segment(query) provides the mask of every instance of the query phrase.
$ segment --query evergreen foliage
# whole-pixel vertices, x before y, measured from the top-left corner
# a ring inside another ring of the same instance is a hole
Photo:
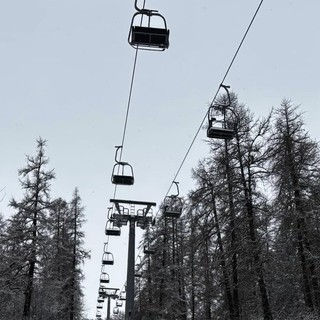
[[[40,138],[37,141],[36,156],[26,156],[26,166],[19,171],[20,183],[24,194],[21,200],[12,198],[9,205],[13,211],[12,216],[6,221],[0,216],[0,319],[47,320],[62,320],[83,319],[82,311],[83,305],[81,283],[82,278],[81,265],[88,256],[88,252],[83,247],[84,234],[81,228],[84,220],[79,193],[76,188],[70,204],[61,198],[52,200],[50,196],[50,185],[55,177],[54,170],[47,170],[48,160],[45,154],[46,141]]]
[[[265,118],[257,118],[240,102],[235,94],[231,94],[231,112],[227,113],[227,121],[236,123],[236,132],[233,140],[209,140],[210,154],[200,161],[193,171],[195,186],[184,200],[186,204],[181,219],[158,216],[157,223],[146,232],[144,242],[152,245],[155,249],[155,254],[144,255],[145,271],[137,289],[136,310],[135,319],[195,320],[259,320],[320,319],[319,291],[319,240],[320,161],[319,144],[309,137],[298,108],[286,99]],[[225,105],[226,96],[220,96],[220,105]]]

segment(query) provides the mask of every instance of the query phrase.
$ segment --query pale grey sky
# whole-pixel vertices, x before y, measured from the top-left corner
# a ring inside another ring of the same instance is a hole
[[[0,160],[0,189],[4,188],[5,198],[0,205],[0,211],[7,216],[11,214],[6,205],[11,196],[17,197],[21,195],[17,172],[25,164],[25,154],[34,154],[37,136],[48,140],[47,154],[50,159],[50,167],[55,169],[57,178],[52,185],[53,196],[70,199],[74,188],[78,186],[86,211],[86,247],[92,251],[92,259],[86,263],[84,288],[86,307],[90,317],[94,317],[99,279],[107,208],[115,190],[110,180],[114,157],[114,149],[121,141],[135,51],[127,42],[129,28],[134,9],[134,1],[70,0],[0,0],[0,103],[2,112],[0,119],[0,138],[2,153]],[[145,2],[147,8],[156,9],[165,16],[170,30],[170,48],[164,52],[139,52],[123,158],[132,164],[135,170],[136,184],[131,187],[118,187],[117,198],[161,202],[201,122],[251,18],[260,0],[228,0],[224,1],[204,0],[193,1],[187,0],[150,0]],[[309,131],[315,139],[319,139],[318,120],[320,113],[318,106],[319,97],[319,56],[320,4],[318,0],[265,0],[248,36],[225,82],[257,116],[265,114],[285,97],[302,106]],[[110,249],[115,255],[115,265],[110,267],[111,286],[121,288],[126,280],[127,227],[123,227],[121,238],[110,238]],[[190,171],[207,152],[204,130],[199,136],[178,178],[182,196],[192,187]]]

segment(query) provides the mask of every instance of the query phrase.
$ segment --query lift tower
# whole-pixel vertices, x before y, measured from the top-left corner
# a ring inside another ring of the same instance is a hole
[[[132,320],[134,311],[134,290],[135,268],[135,227],[137,226],[144,229],[152,223],[152,219],[151,208],[157,204],[153,202],[139,201],[127,200],[113,199],[109,201],[115,205],[116,211],[111,217],[120,224],[118,225],[124,225],[129,221],[129,240],[128,251],[127,274],[126,299],[125,318],[127,320]],[[123,210],[123,205],[130,205],[130,210]],[[136,210],[136,206],[140,206],[140,209]]]

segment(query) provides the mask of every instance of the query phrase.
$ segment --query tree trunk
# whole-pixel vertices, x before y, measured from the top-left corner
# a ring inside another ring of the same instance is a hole
[[[229,314],[230,320],[234,320],[235,318],[235,314],[231,289],[228,272],[226,264],[225,254],[224,251],[221,235],[219,222],[217,213],[215,200],[213,192],[213,190],[211,190],[212,199],[213,207],[214,218],[217,234],[217,240],[220,253],[220,263],[222,270],[225,295],[227,299],[227,302],[229,310]]]
[[[234,319],[236,320],[240,319],[240,305],[239,301],[238,280],[238,259],[237,238],[235,222],[235,213],[233,197],[233,189],[231,181],[231,173],[229,161],[229,155],[227,142],[225,139],[225,144],[226,166],[226,170],[228,189],[229,206],[230,214],[230,219],[231,239],[232,261],[231,263],[232,267],[232,273],[233,297],[233,301]]]

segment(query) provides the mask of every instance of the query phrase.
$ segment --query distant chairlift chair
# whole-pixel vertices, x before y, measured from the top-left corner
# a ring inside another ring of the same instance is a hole
[[[179,197],[179,191],[178,182],[173,181],[177,188],[177,194],[168,196],[164,199],[164,201],[162,205],[162,210],[165,217],[178,218],[180,218],[181,214],[182,214],[183,204],[182,198]]]

